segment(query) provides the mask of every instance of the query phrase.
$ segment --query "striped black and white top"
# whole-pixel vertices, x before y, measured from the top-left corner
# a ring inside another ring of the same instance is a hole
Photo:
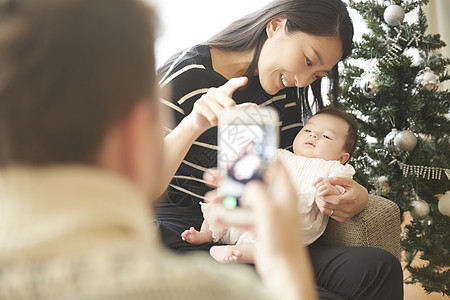
[[[166,200],[157,207],[156,212],[163,239],[168,246],[176,250],[182,250],[190,247],[182,242],[178,234],[191,226],[199,228],[203,219],[199,203],[209,188],[205,186],[202,178],[204,170],[217,166],[217,127],[208,130],[195,141],[176,173],[168,189]],[[164,108],[170,110],[175,120],[175,126],[192,111],[195,102],[212,87],[218,87],[226,83],[227,79],[213,70],[209,45],[200,44],[173,55],[157,72],[161,91],[161,101]],[[257,103],[260,107],[271,106],[279,112],[280,120],[280,147],[288,150],[292,148],[293,139],[302,126],[298,105],[298,88],[287,88],[274,95],[267,94],[261,86],[258,77],[254,77],[245,89],[236,91],[233,97],[237,104],[248,102]],[[169,131],[174,128],[165,128]],[[198,248],[194,244],[191,247]]]

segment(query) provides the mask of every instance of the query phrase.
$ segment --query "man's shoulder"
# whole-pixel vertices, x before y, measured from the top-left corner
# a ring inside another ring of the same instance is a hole
[[[263,292],[258,280],[252,270],[231,266],[219,265],[203,255],[191,255],[182,257],[164,252],[155,252],[147,253],[141,251],[133,252],[92,253],[88,255],[62,258],[54,258],[37,261],[29,261],[11,262],[0,266],[0,273],[6,276],[0,276],[0,299],[33,299],[38,298],[49,299],[128,299],[136,296],[159,299],[217,299],[237,299],[237,292],[241,291],[242,295],[255,296],[257,300]],[[248,290],[248,284],[254,287]]]

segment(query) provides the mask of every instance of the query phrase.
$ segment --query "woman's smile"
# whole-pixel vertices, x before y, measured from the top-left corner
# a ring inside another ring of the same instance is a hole
[[[310,35],[301,31],[287,32],[285,26],[287,20],[283,18],[279,18],[271,21],[267,26],[267,39],[264,44],[261,51],[258,63],[258,75],[263,89],[268,93],[273,95],[286,88],[293,87],[304,87],[309,85],[318,77],[324,76],[326,72],[333,68],[343,55],[342,46],[342,42],[337,36],[318,36]]]
[[[286,78],[287,77],[283,74],[281,74],[280,78],[282,85],[282,89],[292,86],[296,86],[295,85],[291,85]]]

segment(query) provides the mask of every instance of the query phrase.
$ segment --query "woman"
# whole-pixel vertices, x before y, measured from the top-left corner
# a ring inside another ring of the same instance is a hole
[[[195,46],[175,55],[158,71],[162,93],[162,104],[174,114],[176,126],[165,138],[165,161],[161,176],[168,183],[172,177],[166,200],[157,210],[158,222],[165,244],[176,251],[197,250],[208,250],[212,244],[189,245],[181,240],[180,233],[191,226],[199,228],[203,219],[199,203],[207,190],[202,178],[204,171],[217,165],[217,133],[215,128],[217,119],[225,108],[250,102],[254,105],[275,107],[280,115],[280,143],[282,148],[290,149],[294,138],[311,112],[307,99],[309,85],[313,92],[315,105],[319,108],[323,106],[320,90],[321,78],[329,73],[332,80],[333,102],[337,104],[337,63],[349,55],[352,47],[353,27],[345,5],[341,0],[276,0],[260,10],[233,23],[204,44]],[[321,296],[369,299],[402,299],[402,277],[400,265],[394,257],[381,250],[369,248],[352,248],[311,245],[310,252]],[[331,182],[345,187],[347,192],[339,197],[325,197],[317,201],[321,211],[339,221],[345,221],[364,209],[367,202],[367,191],[354,181],[337,178]]]

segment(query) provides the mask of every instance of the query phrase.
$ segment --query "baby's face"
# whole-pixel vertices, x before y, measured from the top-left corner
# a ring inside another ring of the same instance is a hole
[[[297,135],[294,141],[293,146],[294,154],[304,156],[310,158],[318,158],[326,160],[337,160],[344,164],[348,160],[349,154],[344,149],[346,139],[349,126],[346,121],[336,116],[325,114],[318,114],[309,119],[309,120],[303,128]]]

